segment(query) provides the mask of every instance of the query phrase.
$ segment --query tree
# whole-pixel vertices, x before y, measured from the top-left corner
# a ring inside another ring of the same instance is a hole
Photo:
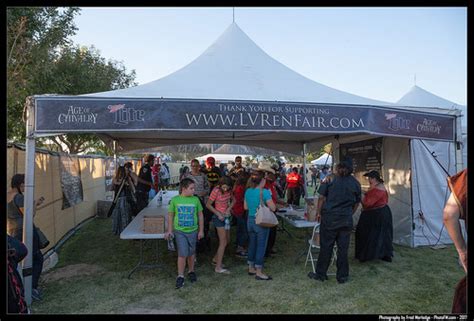
[[[60,9],[56,7],[49,7],[45,8],[37,7],[31,8],[16,7],[7,9],[7,119],[8,123],[7,130],[7,138],[14,140],[25,140],[25,126],[21,121],[26,97],[35,94],[41,94],[37,87],[37,78],[48,72],[50,63],[57,54],[57,48],[70,43],[69,37],[74,34],[77,29],[73,23],[74,15],[80,12],[78,8],[70,8]]]
[[[7,135],[9,139],[23,141],[25,137],[25,124],[21,122],[26,96],[38,94],[55,94],[74,95],[125,88],[135,85],[135,70],[128,73],[122,63],[106,59],[100,56],[100,52],[93,47],[84,47],[74,46],[69,38],[75,33],[76,28],[73,23],[74,16],[80,11],[76,8],[65,8],[50,7],[46,8],[8,8],[7,15],[7,50],[8,54],[7,69],[7,88],[8,126]],[[57,149],[63,151],[67,150],[71,153],[77,153],[90,151],[110,154],[110,150],[93,134],[67,134],[50,138],[56,145]],[[41,139],[37,142],[41,145],[46,144],[46,139]]]
[[[50,72],[43,75],[39,84],[40,92],[75,95],[126,88],[132,85],[137,85],[134,81],[135,77],[135,71],[127,72],[124,66],[120,63],[112,60],[106,61],[106,59],[100,56],[100,52],[93,47],[88,48],[76,46],[62,48],[59,58],[52,64]],[[60,148],[67,146],[68,151],[75,154],[93,150],[94,152],[98,149],[107,154],[112,152],[93,134],[68,134],[66,135],[59,135],[52,138],[53,142],[57,144]]]

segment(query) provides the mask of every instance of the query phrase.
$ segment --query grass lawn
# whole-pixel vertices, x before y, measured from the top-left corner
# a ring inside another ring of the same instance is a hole
[[[62,246],[59,253],[59,263],[51,270],[43,274],[40,283],[44,293],[43,301],[32,303],[32,313],[49,314],[109,314],[188,313],[231,314],[235,313],[258,314],[417,314],[450,313],[454,287],[463,275],[454,246],[436,250],[427,247],[419,248],[409,248],[395,245],[395,255],[392,264],[379,260],[361,264],[354,259],[354,234],[351,239],[351,247],[349,252],[350,278],[348,283],[338,284],[334,276],[329,276],[329,281],[321,282],[307,278],[311,265],[304,266],[305,255],[295,264],[296,255],[307,248],[305,229],[296,229],[285,225],[295,237],[291,238],[285,233],[278,232],[275,247],[278,253],[265,261],[265,271],[274,277],[272,281],[257,281],[247,274],[246,260],[233,256],[234,244],[227,247],[224,262],[231,271],[232,275],[217,275],[211,264],[212,253],[199,254],[196,270],[199,281],[191,285],[186,279],[184,288],[175,291],[176,263],[176,253],[167,251],[166,242],[162,240],[158,241],[160,257],[165,269],[137,270],[130,279],[126,279],[129,272],[139,260],[139,241],[121,240],[111,232],[111,219],[96,219],[90,221]],[[149,261],[154,257],[150,242],[144,255]],[[232,243],[235,239],[235,227],[232,227]],[[213,239],[212,248],[216,249],[217,241]],[[335,271],[334,265],[329,271]]]

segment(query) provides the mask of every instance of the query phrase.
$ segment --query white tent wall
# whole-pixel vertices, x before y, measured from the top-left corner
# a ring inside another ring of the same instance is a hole
[[[449,173],[451,175],[456,174],[455,147],[455,143],[420,140],[411,140],[411,154],[412,172],[414,235],[414,246],[429,245],[452,243],[446,230],[443,223],[443,209],[450,192],[447,183],[447,175],[430,153],[434,153],[435,157]],[[421,212],[424,220],[420,215]]]
[[[410,156],[409,139],[405,138],[388,137],[384,137],[382,149],[382,177],[384,178],[386,187],[389,193],[389,205],[391,209],[393,220],[393,242],[400,245],[413,246],[412,233],[412,209],[411,205],[410,160]],[[362,135],[358,136],[353,136],[341,137],[332,141],[333,147],[334,165],[340,161],[339,157],[340,144],[351,143],[375,138],[378,136],[368,135]],[[358,222],[360,214],[360,207],[356,214],[354,214],[354,227]]]
[[[385,185],[389,192],[389,205],[392,211],[393,227],[393,242],[402,245],[413,246],[412,219],[412,201],[411,196],[412,188],[410,180],[411,169],[410,162],[410,156],[409,139],[390,137],[383,138],[382,163],[382,175],[385,181]]]

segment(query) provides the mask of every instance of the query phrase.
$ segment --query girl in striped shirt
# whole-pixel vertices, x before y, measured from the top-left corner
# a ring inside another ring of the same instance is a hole
[[[230,240],[230,223],[227,224],[228,229],[226,229],[225,219],[230,220],[231,216],[231,210],[234,204],[235,200],[232,194],[232,181],[229,177],[225,176],[220,178],[217,186],[212,191],[207,202],[206,207],[213,213],[212,220],[213,223],[216,228],[219,240],[219,246],[212,262],[215,267],[215,272],[218,273],[229,274],[230,272],[222,266],[222,262],[225,249]]]

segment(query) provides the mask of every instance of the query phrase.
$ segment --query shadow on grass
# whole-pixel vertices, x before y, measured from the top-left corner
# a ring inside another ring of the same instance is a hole
[[[291,238],[285,233],[278,233],[275,247],[278,253],[265,261],[265,271],[275,279],[269,282],[257,281],[247,274],[246,260],[234,256],[235,226],[231,231],[231,244],[226,250],[224,261],[231,271],[231,275],[220,275],[215,273],[211,264],[213,253],[198,254],[196,270],[199,281],[191,285],[186,279],[184,288],[175,291],[176,253],[167,251],[165,241],[157,240],[160,261],[172,276],[160,269],[140,270],[127,280],[128,273],[139,260],[139,241],[123,240],[111,233],[111,219],[94,219],[80,230],[60,248],[58,265],[44,275],[40,281],[44,291],[44,300],[32,304],[33,313],[86,314],[137,314],[198,313],[299,314],[379,314],[450,313],[454,287],[463,274],[457,263],[457,256],[453,245],[439,251],[428,248],[409,248],[395,245],[395,256],[392,264],[378,260],[361,264],[353,258],[354,252],[353,235],[349,252],[350,280],[345,284],[337,284],[334,275],[328,281],[320,282],[308,278],[307,274],[311,269],[311,263],[304,267],[305,255],[295,264],[295,257],[307,248],[304,230],[287,227],[296,238]],[[149,261],[155,256],[149,241],[145,251],[145,256]],[[213,252],[218,245],[213,237]],[[52,277],[62,273],[64,277]]]

